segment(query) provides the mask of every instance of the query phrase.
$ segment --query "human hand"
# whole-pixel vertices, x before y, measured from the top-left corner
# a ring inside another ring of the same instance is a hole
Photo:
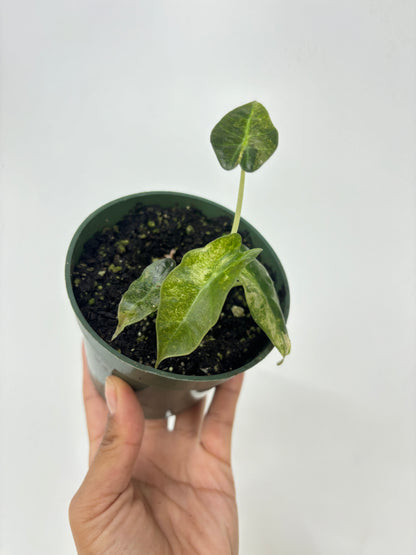
[[[90,378],[85,356],[83,352],[84,372],[83,389],[90,448],[90,467],[82,484],[70,504],[69,515],[72,531],[79,554],[138,554],[225,555],[238,553],[238,524],[234,482],[230,463],[231,453],[231,437],[235,410],[244,375],[239,374],[217,388],[210,408],[204,418],[204,400],[177,416],[174,431],[167,430],[167,420],[145,420],[139,403],[132,389],[122,380],[114,376],[108,378],[106,384],[107,405],[97,392]]]

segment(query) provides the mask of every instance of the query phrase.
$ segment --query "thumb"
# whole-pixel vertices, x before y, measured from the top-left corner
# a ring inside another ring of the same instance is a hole
[[[119,377],[109,376],[106,381],[105,390],[107,405],[109,411],[107,425],[102,441],[100,445],[78,494],[82,496],[89,506],[93,506],[96,511],[102,506],[110,503],[128,488],[140,449],[144,430],[144,417],[142,409],[131,387]]]

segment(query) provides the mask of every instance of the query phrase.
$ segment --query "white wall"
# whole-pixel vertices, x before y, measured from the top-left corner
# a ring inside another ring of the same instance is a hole
[[[258,227],[275,247],[288,273],[293,301],[288,325],[294,350],[282,367],[276,367],[277,353],[248,373],[239,408],[234,439],[234,463],[239,499],[242,555],[411,555],[415,553],[415,348],[415,149],[416,145],[415,8],[412,0],[300,0],[284,1],[186,0],[143,2],[128,0],[2,0],[1,5],[1,114],[0,433],[0,555],[74,554],[66,513],[68,503],[85,473],[87,447],[81,395],[80,335],[64,291],[63,267],[66,248],[77,225],[98,205],[125,194],[152,189],[178,190],[206,196],[233,208],[239,175],[221,170],[207,140],[212,126],[229,109],[255,99],[265,104],[281,134],[278,152],[257,174],[248,176],[243,216]]]

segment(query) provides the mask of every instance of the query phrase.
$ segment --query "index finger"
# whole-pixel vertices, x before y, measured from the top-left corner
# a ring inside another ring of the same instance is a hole
[[[97,391],[92,381],[89,371],[86,356],[84,343],[82,347],[83,369],[83,395],[86,418],[89,441],[89,462],[91,463],[101,441],[105,431],[108,413],[105,401],[102,398]]]
[[[236,407],[243,381],[243,374],[238,374],[221,385],[217,387],[212,403],[204,420],[201,433],[201,444],[208,452],[224,462],[230,465],[231,451],[231,439]]]

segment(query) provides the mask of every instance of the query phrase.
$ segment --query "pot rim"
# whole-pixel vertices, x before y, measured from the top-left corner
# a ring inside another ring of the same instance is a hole
[[[91,222],[101,213],[116,204],[134,199],[139,203],[141,198],[151,195],[156,196],[173,196],[178,198],[200,201],[219,209],[233,217],[235,212],[220,204],[200,196],[172,191],[146,191],[123,196],[108,202],[96,209],[85,218],[76,231],[69,245],[65,262],[65,280],[67,292],[72,307],[80,323],[97,342],[114,356],[129,365],[139,370],[161,377],[180,382],[215,382],[222,381],[247,370],[267,356],[274,347],[269,339],[267,344],[257,356],[243,366],[236,369],[218,374],[202,376],[194,376],[172,373],[139,363],[116,350],[102,338],[98,334],[91,326],[81,311],[75,298],[72,285],[71,274],[71,262],[80,236],[87,225]],[[286,313],[289,313],[290,298],[287,278],[283,266],[268,241],[261,236],[265,244],[273,254],[275,258],[285,284],[286,292],[288,297]],[[240,221],[249,232],[254,231],[258,234],[260,233],[242,217]]]

